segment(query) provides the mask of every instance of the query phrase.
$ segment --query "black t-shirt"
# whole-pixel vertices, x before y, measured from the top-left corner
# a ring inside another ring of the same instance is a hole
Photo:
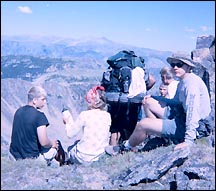
[[[10,150],[11,154],[17,159],[21,159],[38,157],[41,152],[42,147],[39,142],[37,133],[37,129],[38,127],[43,125],[48,126],[49,124],[48,120],[43,112],[39,111],[33,107],[28,105],[22,107],[17,110],[14,116],[13,122],[13,126],[11,139]]]

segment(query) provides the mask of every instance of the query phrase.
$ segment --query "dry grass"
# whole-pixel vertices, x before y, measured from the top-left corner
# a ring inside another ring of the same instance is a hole
[[[75,190],[104,190],[108,187],[114,190],[117,189],[127,190],[129,189],[133,190],[142,189],[142,190],[146,188],[140,185],[131,187],[117,188],[113,187],[111,183],[111,179],[132,166],[144,160],[154,160],[158,156],[171,151],[173,149],[173,145],[166,147],[159,147],[148,152],[136,153],[131,152],[111,157],[107,155],[102,156],[99,161],[95,162],[88,166],[78,165],[65,166],[59,167],[58,163],[54,163],[48,167],[44,161],[33,160],[27,159],[28,160],[13,161],[9,160],[7,154],[7,145],[2,146],[1,161],[1,189],[4,190]],[[191,160],[203,161],[204,159],[207,163],[215,165],[215,148],[207,147],[204,143],[199,143],[199,147],[195,147],[191,156]],[[160,187],[156,183],[151,189],[157,191]],[[202,140],[201,142],[206,142]]]

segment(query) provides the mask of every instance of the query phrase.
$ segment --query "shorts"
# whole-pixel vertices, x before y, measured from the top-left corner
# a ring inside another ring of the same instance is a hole
[[[161,136],[164,137],[169,138],[174,142],[172,143],[176,144],[180,143],[184,141],[185,131],[185,127],[184,123],[182,123],[176,119],[163,119],[163,122]]]
[[[75,141],[73,145],[69,146],[67,150],[69,158],[70,163],[73,164],[82,164],[82,163],[79,159],[78,161],[77,151],[77,147],[76,147],[78,142],[80,141],[78,140],[76,141]]]
[[[167,119],[169,117],[170,113],[170,107],[168,106],[166,106],[164,112],[164,114],[163,119]]]

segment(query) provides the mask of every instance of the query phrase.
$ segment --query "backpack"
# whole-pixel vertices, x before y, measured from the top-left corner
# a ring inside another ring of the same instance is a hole
[[[105,72],[103,74],[101,85],[105,87],[106,97],[108,101],[115,101],[126,102],[128,101],[128,97],[129,89],[131,84],[132,76],[132,70],[136,68],[136,67],[140,67],[145,73],[145,68],[144,59],[135,55],[134,51],[131,51],[123,50],[112,56],[107,59],[107,64],[108,62],[109,66]],[[141,102],[145,92],[140,92],[140,95],[137,95],[135,99],[130,99],[130,101],[134,101]],[[147,77],[147,74],[143,76]]]
[[[211,112],[207,118],[199,120],[199,127],[197,129],[197,136],[196,134],[197,139],[199,139],[203,137],[206,137],[212,134],[215,127],[214,121],[214,117],[213,110],[211,110]]]

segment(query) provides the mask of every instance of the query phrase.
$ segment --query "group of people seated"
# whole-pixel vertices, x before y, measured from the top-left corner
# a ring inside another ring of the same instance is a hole
[[[161,71],[161,76],[163,84],[168,85],[168,93],[169,91],[169,85],[171,90],[175,92],[174,94],[169,94],[170,98],[159,96],[149,95],[145,96],[142,102],[146,116],[139,122],[137,124],[131,136],[123,144],[115,146],[107,146],[106,151],[111,155],[115,155],[124,151],[133,150],[146,139],[150,135],[154,135],[161,137],[169,138],[175,145],[174,150],[184,148],[188,148],[195,143],[196,140],[199,135],[198,129],[201,121],[205,121],[205,125],[209,125],[211,122],[211,109],[209,93],[207,88],[203,80],[192,72],[192,70],[195,66],[193,60],[188,57],[184,57],[177,55],[167,58],[167,61],[170,65],[176,77],[180,80],[176,83],[172,76],[168,76],[163,75],[163,68]]]
[[[43,158],[49,166],[54,159],[60,163],[60,166],[66,164],[89,164],[99,159],[102,155],[106,153],[112,156],[127,151],[135,151],[137,146],[143,142],[151,135],[168,138],[172,140],[175,145],[174,150],[189,147],[196,142],[198,133],[199,121],[203,120],[207,121],[211,111],[210,100],[209,94],[206,85],[200,77],[191,72],[195,66],[193,60],[187,57],[172,55],[174,56],[166,58],[171,67],[163,67],[160,72],[162,82],[159,88],[160,95],[146,95],[141,103],[146,117],[137,118],[134,128],[129,137],[121,142],[117,138],[114,143],[110,140],[113,139],[112,132],[110,132],[112,121],[111,115],[108,111],[107,106],[105,88],[100,85],[92,87],[87,93],[85,98],[88,105],[88,109],[80,113],[76,120],[69,121],[69,117],[62,117],[64,122],[67,135],[73,141],[72,145],[68,146],[67,150],[63,149],[59,140],[49,140],[46,129],[49,124],[47,117],[41,110],[45,106],[47,94],[41,86],[33,86],[28,93],[28,104],[18,109],[14,115],[11,141],[9,150],[10,158],[16,160],[30,158]]]

